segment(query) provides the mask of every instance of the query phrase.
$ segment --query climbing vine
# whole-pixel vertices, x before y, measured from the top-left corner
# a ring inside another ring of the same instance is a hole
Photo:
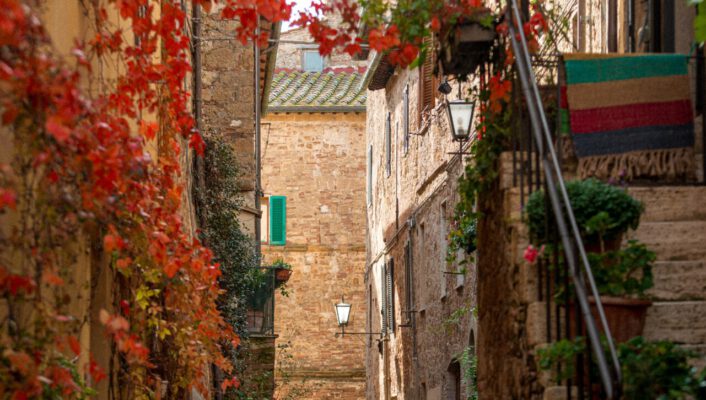
[[[200,156],[205,146],[189,112],[189,95],[185,85],[190,69],[186,13],[180,0],[130,0],[81,2],[91,24],[89,40],[78,38],[69,59],[58,55],[41,21],[42,1],[0,0],[0,105],[3,138],[12,145],[12,154],[0,168],[0,216],[3,220],[0,262],[0,393],[3,398],[82,398],[94,393],[90,386],[108,378],[111,398],[178,398],[194,387],[206,392],[208,365],[214,364],[227,373],[233,368],[220,349],[225,344],[237,347],[239,338],[218,310],[220,269],[211,250],[202,245],[186,221],[188,210],[183,206],[184,180],[180,160],[189,147]],[[289,7],[277,1],[227,2],[223,15],[242,20],[237,37],[264,40],[249,22],[261,16],[274,22],[288,17]],[[103,363],[94,360],[84,339],[86,326],[102,325],[113,353]],[[210,8],[210,0],[196,0],[191,3]],[[235,378],[224,381],[223,386],[237,385]]]

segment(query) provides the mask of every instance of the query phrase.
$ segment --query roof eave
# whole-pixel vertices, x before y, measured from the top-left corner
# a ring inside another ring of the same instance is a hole
[[[274,113],[353,113],[366,112],[366,106],[271,106],[269,108],[269,112]]]

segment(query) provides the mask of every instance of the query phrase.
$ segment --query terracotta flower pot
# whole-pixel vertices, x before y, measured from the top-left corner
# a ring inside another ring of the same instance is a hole
[[[622,244],[623,234],[621,233],[610,239],[604,240],[604,251],[601,251],[600,242],[597,238],[595,239],[585,241],[584,248],[587,253],[601,253],[619,250]]]
[[[292,270],[283,268],[280,268],[275,270],[275,276],[276,280],[278,283],[282,283],[286,282],[290,279],[292,272]]]
[[[642,335],[644,327],[647,310],[652,304],[651,300],[625,298],[605,296],[601,296],[601,300],[605,313],[607,322],[613,337],[616,342],[625,342],[633,337]],[[576,324],[576,312],[580,312],[578,309],[578,304],[573,303],[570,308],[570,323],[572,335],[577,335]],[[605,333],[600,325],[598,313],[595,305],[595,301],[593,297],[589,297],[589,302],[594,320],[597,324],[600,333]],[[585,324],[580,335],[586,336]]]

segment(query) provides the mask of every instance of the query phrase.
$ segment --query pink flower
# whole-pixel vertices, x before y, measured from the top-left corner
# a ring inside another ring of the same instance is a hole
[[[545,249],[544,245],[539,249],[535,248],[534,246],[530,244],[525,250],[523,256],[523,257],[528,263],[533,264],[536,262],[537,258],[543,254]]]

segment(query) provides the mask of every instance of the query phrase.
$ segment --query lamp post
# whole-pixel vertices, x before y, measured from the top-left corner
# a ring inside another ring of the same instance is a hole
[[[346,303],[343,295],[341,301],[342,302],[335,304],[336,316],[338,324],[341,328],[341,332],[335,333],[335,337],[343,337],[346,335],[380,335],[380,332],[345,332],[345,328],[348,324],[350,315],[351,305],[350,303]]]

